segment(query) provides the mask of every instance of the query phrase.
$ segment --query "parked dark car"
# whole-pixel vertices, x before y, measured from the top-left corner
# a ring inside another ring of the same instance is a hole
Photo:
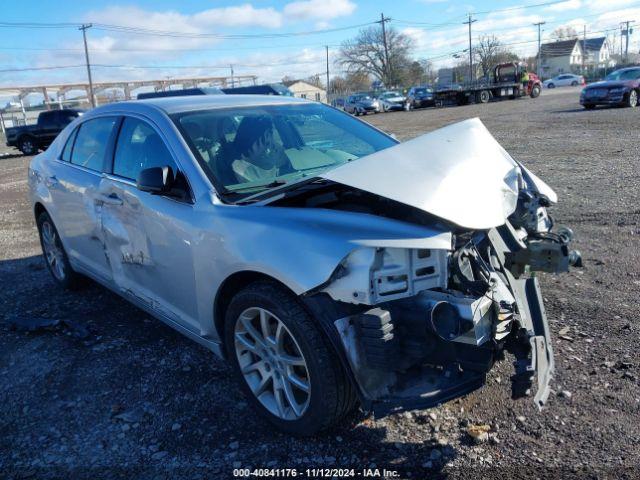
[[[364,93],[360,94],[355,94],[348,97],[344,106],[344,110],[348,113],[356,115],[361,115],[369,113],[379,113],[380,109],[380,105],[378,101],[367,94]]]
[[[49,146],[60,132],[70,123],[83,113],[83,110],[73,109],[56,110],[45,111],[39,114],[36,124],[12,127],[6,128],[6,145],[10,147],[17,147],[24,155],[32,155],[37,154],[38,150],[45,149]]]
[[[151,92],[144,92],[137,95],[137,100],[155,98],[182,96],[207,95],[216,94],[224,94],[220,88],[216,87],[196,87],[192,88]]]
[[[435,97],[433,89],[429,86],[416,86],[411,88],[407,94],[406,101],[406,108],[410,109],[426,107],[435,105]]]
[[[250,94],[269,95],[290,96],[294,96],[292,92],[285,86],[281,84],[266,84],[262,85],[257,85],[227,88],[222,88],[222,92],[228,95],[233,94]]]
[[[344,110],[346,100],[343,98],[339,97],[339,98],[334,99],[331,103],[332,106],[336,108]]]
[[[582,90],[580,98],[580,103],[586,109],[592,109],[599,105],[613,105],[624,106],[633,108],[638,105],[638,96],[640,93],[640,67],[630,67],[617,70],[607,75],[603,81],[593,83],[588,85]]]

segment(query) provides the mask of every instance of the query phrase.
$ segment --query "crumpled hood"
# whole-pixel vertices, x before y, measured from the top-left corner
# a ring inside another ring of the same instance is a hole
[[[324,178],[394,200],[414,207],[451,222],[463,228],[476,229],[487,229],[504,224],[509,215],[513,213],[517,205],[519,182],[522,177],[520,166],[496,141],[479,119],[474,118],[445,127],[392,147],[344,164],[321,175]],[[535,176],[535,185],[530,185],[555,200],[555,192]]]

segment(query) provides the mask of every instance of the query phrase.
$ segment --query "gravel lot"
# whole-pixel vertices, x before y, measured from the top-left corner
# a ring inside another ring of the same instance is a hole
[[[552,211],[557,223],[572,226],[584,258],[585,268],[559,276],[542,275],[542,287],[554,340],[558,372],[548,406],[540,413],[529,400],[510,400],[510,362],[504,361],[493,370],[486,387],[462,399],[431,410],[400,414],[380,419],[355,416],[351,425],[318,437],[297,439],[276,433],[250,410],[232,379],[230,369],[212,354],[95,284],[75,294],[58,291],[44,266],[26,194],[28,158],[15,155],[0,158],[0,478],[230,478],[234,467],[374,467],[396,470],[401,478],[557,478],[638,478],[640,474],[640,394],[638,302],[640,287],[640,165],[638,146],[639,109],[605,109],[588,112],[578,107],[578,91],[558,89],[533,99],[487,104],[366,116],[366,120],[404,140],[464,118],[479,116],[504,147],[555,188],[561,201]],[[43,318],[68,322],[34,332],[15,331],[7,324],[17,318]],[[489,425],[489,440],[477,444],[467,434],[468,425]]]

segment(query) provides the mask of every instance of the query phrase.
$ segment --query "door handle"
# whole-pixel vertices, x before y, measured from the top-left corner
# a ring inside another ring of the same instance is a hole
[[[96,199],[96,203],[101,204],[113,205],[117,206],[123,204],[123,200],[116,195],[115,193],[111,193],[110,195],[101,195]]]

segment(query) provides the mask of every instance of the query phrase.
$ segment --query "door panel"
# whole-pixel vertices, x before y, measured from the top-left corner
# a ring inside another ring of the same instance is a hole
[[[105,281],[109,280],[111,276],[104,249],[104,244],[100,222],[100,204],[96,203],[105,160],[118,117],[103,117],[89,120],[80,125],[78,131],[71,136],[72,142],[75,137],[72,149],[63,149],[63,158],[69,155],[70,161],[51,161],[51,170],[46,180],[55,206],[55,218],[68,254],[72,263],[78,264]]]
[[[100,212],[95,200],[101,178],[100,174],[77,168],[63,162],[51,162],[51,176],[47,181],[55,209],[56,226],[60,231],[64,246],[73,264],[78,264],[94,273],[103,280],[108,281],[112,275],[106,259],[100,225]]]
[[[114,282],[119,289],[135,297],[163,315],[195,332],[199,332],[192,246],[192,237],[193,208],[191,204],[163,196],[140,191],[136,188],[135,181],[140,171],[146,168],[169,166],[177,177],[179,169],[161,135],[147,122],[139,118],[125,117],[118,136],[110,175],[102,180],[99,190],[103,236]]]
[[[100,184],[100,196],[104,201],[101,210],[101,220],[107,253],[114,283],[122,291],[134,296],[165,316],[194,331],[199,331],[190,222],[193,215],[191,205],[139,191],[131,182],[106,178]]]

